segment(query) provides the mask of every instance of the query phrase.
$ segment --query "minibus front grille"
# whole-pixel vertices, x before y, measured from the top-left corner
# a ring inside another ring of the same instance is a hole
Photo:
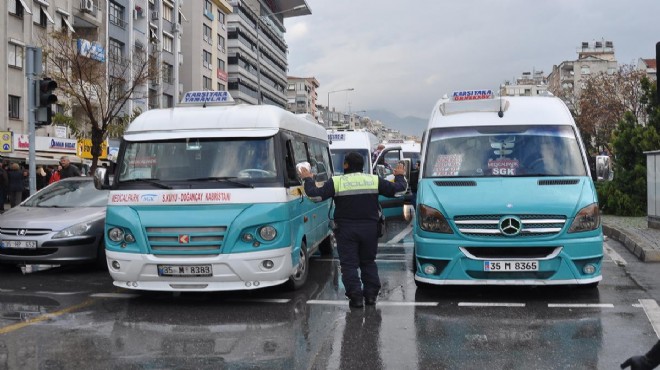
[[[538,180],[538,185],[542,186],[547,185],[575,185],[579,183],[579,179],[559,179],[555,180]]]
[[[468,181],[434,181],[435,186],[448,187],[459,187],[472,186],[476,186],[476,181],[466,180]]]
[[[546,247],[532,247],[526,246],[524,247],[464,247],[464,250],[470,258],[489,259],[546,259],[551,258],[559,253],[558,247],[554,247],[550,246]]]
[[[146,232],[149,244],[149,247],[154,254],[202,254],[211,255],[220,253],[227,230],[227,226],[206,226],[204,227],[147,227]]]
[[[521,220],[521,228],[519,233],[515,235],[505,235],[500,228],[500,220],[506,215],[472,215],[468,216],[458,216],[454,217],[454,222],[461,234],[473,237],[507,237],[505,238],[552,236],[560,233],[566,222],[566,217],[562,215],[515,215]]]

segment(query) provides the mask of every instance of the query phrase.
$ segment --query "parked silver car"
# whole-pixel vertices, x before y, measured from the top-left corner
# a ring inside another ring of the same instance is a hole
[[[0,215],[0,263],[27,264],[48,264],[59,265],[63,264],[96,262],[101,266],[105,266],[104,228],[105,216],[108,194],[108,190],[96,190],[92,177],[75,177],[61,180],[38,191],[18,206],[11,209]]]

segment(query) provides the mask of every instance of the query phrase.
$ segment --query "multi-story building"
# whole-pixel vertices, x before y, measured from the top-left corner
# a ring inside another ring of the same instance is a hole
[[[287,108],[287,97],[286,90],[288,86],[287,77],[288,66],[287,53],[288,47],[284,38],[285,29],[283,23],[283,19],[297,16],[310,15],[311,11],[304,0],[230,0],[233,11],[228,17],[228,89],[235,101],[251,104],[269,104],[279,106],[283,108]]]
[[[657,81],[657,70],[656,59],[651,59],[639,58],[637,65],[637,69],[644,71],[645,71],[647,76],[653,81]]]
[[[542,71],[534,71],[532,72],[523,72],[521,77],[516,79],[515,84],[505,84],[503,94],[509,96],[534,96],[544,94],[547,90],[547,80]]]
[[[577,49],[578,56],[577,60],[571,61],[566,61],[554,66],[552,71],[548,77],[548,90],[554,94],[565,99],[570,108],[573,108],[571,100],[566,97],[578,97],[583,87],[584,80],[593,74],[604,73],[613,74],[618,70],[618,66],[612,41],[597,41],[592,43],[586,42],[582,42],[581,47]]]
[[[227,64],[227,25],[228,17],[235,9],[225,0],[197,0],[184,2],[183,9],[188,21],[183,23],[184,36],[182,48],[183,62],[186,67],[179,72],[183,91],[210,90],[227,90],[228,79]]]
[[[306,113],[311,114],[318,119],[318,112],[316,105],[318,98],[317,90],[320,85],[318,81],[313,77],[296,77],[288,76],[287,99],[287,109],[294,113]]]

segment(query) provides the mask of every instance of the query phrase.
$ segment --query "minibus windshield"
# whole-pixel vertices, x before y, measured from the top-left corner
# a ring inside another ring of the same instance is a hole
[[[363,173],[370,173],[369,163],[370,163],[369,157],[370,155],[368,150],[364,149],[335,149],[331,148],[331,153],[334,172],[335,175],[342,175],[344,172],[343,164],[344,158],[348,153],[353,152],[357,152],[363,157],[364,161],[363,169]]]
[[[586,176],[586,168],[576,134],[572,127],[559,125],[530,125],[526,126],[498,126],[435,128],[430,131],[428,146],[424,168],[424,177],[473,177],[477,176],[494,177],[570,176]]]
[[[277,170],[274,146],[274,138],[190,138],[145,142],[126,142],[126,148],[120,162],[119,182],[128,182],[138,180],[149,180],[162,182],[173,181],[179,182],[184,181],[199,182],[225,180],[236,180],[234,181],[224,181],[227,185],[267,181],[274,181],[277,177]]]

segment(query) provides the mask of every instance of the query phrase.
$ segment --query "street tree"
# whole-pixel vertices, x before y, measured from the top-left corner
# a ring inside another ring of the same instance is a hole
[[[611,154],[612,150],[610,144],[612,132],[616,129],[618,122],[623,119],[625,113],[630,112],[636,122],[643,124],[648,120],[642,98],[644,94],[642,87],[642,79],[645,75],[645,71],[638,70],[633,65],[623,65],[616,73],[597,73],[589,76],[583,80],[583,85],[576,103],[579,114],[575,116],[576,122],[582,134],[590,153],[606,151]]]
[[[647,195],[647,178],[646,157],[644,151],[660,150],[660,108],[655,99],[656,85],[644,77],[640,80],[641,92],[639,99],[639,106],[635,104],[628,107],[639,107],[635,114],[632,109],[625,112],[612,133],[610,144],[614,158],[615,179],[598,187],[599,201],[603,210],[607,213],[624,216],[641,216],[646,215]]]
[[[45,61],[45,73],[58,83],[58,91],[69,103],[72,109],[73,115],[69,117],[55,117],[62,123],[66,124],[78,139],[91,134],[92,172],[97,167],[98,159],[101,154],[102,145],[110,133],[120,134],[128,121],[140,112],[125,112],[125,107],[130,100],[145,99],[148,93],[147,81],[159,78],[159,71],[154,61],[158,59],[154,56],[149,57],[145,51],[136,49],[132,54],[131,59],[126,58],[117,50],[109,49],[107,59],[102,50],[96,49],[88,43],[81,44],[80,35],[75,35],[62,31],[57,31],[49,34],[47,38],[41,40],[42,48]]]

